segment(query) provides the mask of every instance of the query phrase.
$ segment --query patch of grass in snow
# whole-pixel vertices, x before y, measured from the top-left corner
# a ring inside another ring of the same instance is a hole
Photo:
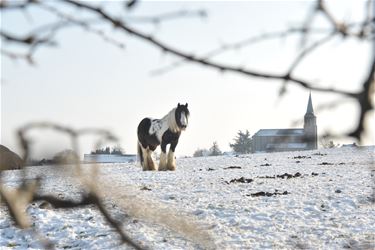
[[[7,245],[7,247],[14,248],[20,245],[14,242],[9,242]]]

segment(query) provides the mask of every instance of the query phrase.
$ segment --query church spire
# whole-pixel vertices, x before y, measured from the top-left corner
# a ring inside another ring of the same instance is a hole
[[[317,149],[317,132],[316,117],[315,117],[313,108],[312,103],[311,93],[310,91],[309,98],[306,113],[304,117],[304,125],[305,141],[307,144],[309,149]]]
[[[311,95],[311,91],[310,91],[308,103],[307,107],[306,114],[310,114],[308,113],[314,114],[314,112],[312,102]]]

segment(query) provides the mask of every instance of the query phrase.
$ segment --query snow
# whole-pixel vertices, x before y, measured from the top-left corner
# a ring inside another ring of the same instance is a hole
[[[345,248],[366,249],[375,249],[375,185],[374,146],[362,148],[343,148],[293,152],[265,153],[242,155],[177,159],[177,170],[173,172],[144,172],[134,163],[100,165],[100,177],[96,181],[105,200],[106,206],[117,220],[123,222],[124,231],[143,246],[152,249],[203,249],[207,248],[224,249],[293,249],[297,248],[318,249],[341,249]],[[39,234],[54,242],[57,249],[130,249],[125,245],[119,245],[119,237],[93,206],[70,210],[47,208],[41,208],[38,202],[27,207],[27,212]],[[51,167],[30,167],[27,178],[44,177],[42,192],[55,194],[65,198],[79,198],[80,191],[71,175],[71,166],[64,166],[65,171],[56,171]],[[5,207],[0,207],[0,249],[39,249],[43,247],[29,230],[18,229],[9,218]],[[19,171],[6,171],[3,175],[3,182],[8,186],[19,185]],[[88,170],[93,166],[85,165]]]

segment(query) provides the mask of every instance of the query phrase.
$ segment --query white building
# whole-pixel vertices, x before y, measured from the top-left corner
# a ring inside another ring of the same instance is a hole
[[[137,155],[127,154],[120,155],[112,154],[84,154],[84,157],[83,162],[86,163],[127,163],[136,162],[137,158]]]

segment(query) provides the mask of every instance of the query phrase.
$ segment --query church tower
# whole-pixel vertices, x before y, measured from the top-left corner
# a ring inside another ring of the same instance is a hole
[[[311,91],[310,93],[307,108],[306,113],[304,117],[304,125],[305,141],[308,145],[307,148],[310,149],[317,149],[317,132],[316,117],[314,113],[311,96]]]

